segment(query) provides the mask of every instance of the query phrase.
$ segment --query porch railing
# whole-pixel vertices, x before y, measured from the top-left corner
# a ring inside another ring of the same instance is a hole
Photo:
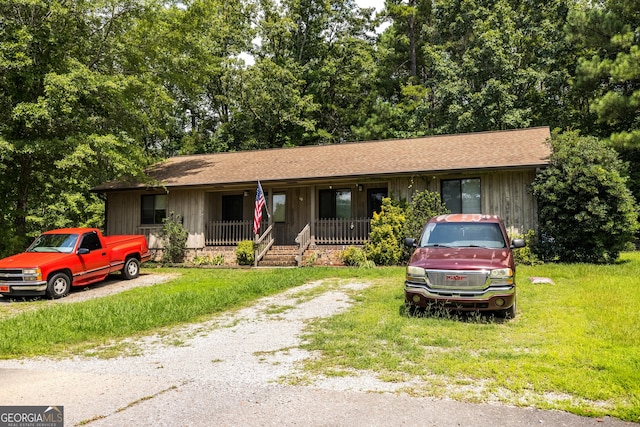
[[[253,240],[254,236],[252,220],[247,220],[245,221],[211,221],[206,224],[205,231],[205,245],[210,246],[218,246],[237,245],[240,241],[247,240]],[[266,222],[261,222],[261,230],[266,226]]]
[[[303,256],[304,253],[311,243],[311,239],[310,224],[307,224],[294,240],[299,245],[297,254],[296,259],[298,266],[302,266]]]
[[[257,266],[259,262],[264,256],[274,243],[274,239],[272,234],[273,226],[274,225],[270,225],[265,231],[257,240],[255,243],[255,255],[254,266]]]
[[[160,249],[163,247],[162,242],[159,236],[163,226],[157,225],[143,225],[137,227],[137,234],[141,234],[145,236],[147,240],[149,249]]]
[[[354,218],[352,219],[317,219],[315,222],[315,244],[364,244],[369,237],[370,229],[370,218]]]
[[[370,231],[370,218],[356,218],[352,219],[315,219],[315,236],[314,243],[322,245],[338,245],[363,244],[367,241]],[[205,228],[205,245],[210,246],[233,246],[244,240],[254,240],[253,223],[250,219],[246,221],[209,221]],[[310,243],[310,224],[308,224],[296,238],[298,245]],[[262,221],[261,230],[267,229],[267,221]]]

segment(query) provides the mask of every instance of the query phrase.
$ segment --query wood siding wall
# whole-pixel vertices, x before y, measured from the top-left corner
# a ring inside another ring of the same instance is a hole
[[[180,191],[171,191],[168,195],[168,214],[173,213],[182,217],[184,228],[190,233],[187,242],[187,248],[205,248],[205,242],[204,224],[205,218],[205,194],[204,190],[182,190]]]
[[[106,218],[105,231],[107,235],[129,234],[136,233],[140,224],[141,218],[141,196],[143,193],[135,191],[129,192],[107,193],[106,212]]]
[[[441,180],[452,179],[480,178],[482,214],[492,214],[499,215],[504,221],[509,233],[524,233],[530,229],[538,229],[537,206],[530,190],[530,186],[535,176],[535,170],[523,171],[467,174],[445,175],[427,175],[392,179],[390,183],[391,194],[396,198],[409,200],[413,194],[428,189],[435,192],[440,192]]]
[[[151,225],[141,225],[141,195],[162,194],[149,192],[133,191],[131,192],[114,192],[107,195],[106,231],[107,235],[126,234],[151,234],[148,238],[149,248],[161,248],[162,244],[157,235],[162,226],[161,224]],[[173,213],[182,217],[184,227],[189,233],[187,248],[192,249],[205,248],[204,237],[204,190],[177,190],[169,192],[168,199],[167,214]]]
[[[428,174],[375,180],[361,180],[340,184],[332,183],[333,189],[350,189],[352,193],[352,217],[357,218],[367,218],[367,188],[379,188],[387,186],[391,197],[408,201],[414,193],[428,190],[439,192],[441,181],[447,179],[480,178],[481,186],[482,214],[496,214],[502,217],[510,233],[524,233],[530,229],[537,229],[537,208],[529,187],[535,176],[535,170],[523,171],[512,171],[441,175]],[[168,194],[168,215],[172,212],[183,217],[183,226],[190,232],[187,247],[191,249],[205,248],[205,228],[210,221],[221,221],[222,209],[222,194],[244,194],[243,190],[223,192],[172,189]],[[310,186],[282,187],[263,185],[264,191],[268,193],[268,207],[272,209],[272,194],[286,193],[286,223],[274,225],[276,244],[292,244],[298,233],[311,222],[312,194],[315,198],[316,221],[318,206],[317,197],[320,190],[329,189],[329,184],[318,183]],[[152,192],[136,190],[137,191],[107,193],[106,233],[111,234],[151,233],[160,229],[162,225],[148,226],[140,224],[141,212],[141,196]],[[255,187],[247,187],[247,196],[243,198],[243,220],[252,220],[255,198]],[[152,235],[149,239],[150,248],[160,248],[162,243]],[[358,184],[362,185],[364,191],[359,191]]]

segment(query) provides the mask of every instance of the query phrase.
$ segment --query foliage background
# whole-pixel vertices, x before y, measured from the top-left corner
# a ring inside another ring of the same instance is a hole
[[[489,0],[387,0],[381,13],[358,7],[353,0],[92,0],[0,0],[0,256],[23,249],[34,235],[45,229],[70,225],[102,226],[104,202],[90,189],[114,179],[143,179],[144,167],[172,155],[303,145],[540,126],[581,131],[582,135],[598,137],[616,149],[628,163],[629,186],[638,199],[640,130],[639,126],[640,50],[637,35],[640,24],[640,3],[614,0],[593,3],[569,0],[523,1]],[[382,32],[375,32],[381,23],[388,24]]]
[[[533,185],[533,192],[539,202],[539,234],[538,251],[545,260],[559,260],[567,262],[612,263],[626,247],[626,243],[632,241],[638,229],[636,206],[623,174],[625,169],[616,152],[595,137],[580,137],[575,131],[552,137],[553,148],[549,166],[538,174]]]

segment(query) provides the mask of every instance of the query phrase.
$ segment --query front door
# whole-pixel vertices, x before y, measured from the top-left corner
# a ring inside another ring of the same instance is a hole
[[[286,208],[286,193],[273,193],[273,202],[272,217],[275,245],[290,245],[294,242],[289,238],[288,231]]]

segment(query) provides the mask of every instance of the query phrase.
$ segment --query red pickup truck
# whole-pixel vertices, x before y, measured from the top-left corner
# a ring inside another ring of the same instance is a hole
[[[405,239],[405,245],[415,249],[407,267],[405,285],[405,301],[411,307],[424,307],[437,306],[464,311],[495,311],[512,318],[516,315],[516,290],[515,275],[516,269],[512,249],[525,247],[524,239],[514,239],[510,242],[502,220],[494,215],[468,214],[453,214],[434,217],[428,221],[418,242],[412,238]]]
[[[138,277],[141,263],[149,260],[151,256],[146,239],[143,235],[103,236],[100,230],[92,228],[69,228],[49,231],[42,234],[23,253],[11,256],[0,260],[0,293],[3,297],[34,296],[45,295],[50,298],[62,298],[68,294],[72,286],[83,286],[103,280],[112,272],[121,271],[125,279],[132,279]]]

